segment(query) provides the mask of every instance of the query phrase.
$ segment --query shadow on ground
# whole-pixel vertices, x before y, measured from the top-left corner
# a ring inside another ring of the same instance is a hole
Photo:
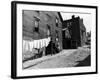
[[[76,67],[87,66],[91,66],[91,57],[90,54],[87,58],[82,61],[77,61],[80,63],[74,67]]]

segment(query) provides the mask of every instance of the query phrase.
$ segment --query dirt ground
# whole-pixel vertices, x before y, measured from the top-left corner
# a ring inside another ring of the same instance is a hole
[[[24,69],[35,69],[50,68],[56,68],[71,67],[86,66],[90,66],[91,64],[91,57],[90,59],[91,55],[91,50],[89,48],[85,48],[81,47],[77,49],[72,50],[74,49],[68,50],[64,50],[57,54],[56,55],[44,57],[40,59],[36,60],[31,60],[24,63],[23,64]]]

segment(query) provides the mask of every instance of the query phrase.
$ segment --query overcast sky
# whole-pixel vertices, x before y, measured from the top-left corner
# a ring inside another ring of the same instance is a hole
[[[75,17],[80,16],[78,17],[83,18],[83,22],[86,28],[86,30],[88,33],[91,29],[91,14],[86,14],[82,13],[84,14],[80,13],[82,14],[78,13],[70,13],[72,12],[68,13],[65,13],[61,12],[61,13],[63,20],[66,20],[71,19],[72,15],[75,15]]]

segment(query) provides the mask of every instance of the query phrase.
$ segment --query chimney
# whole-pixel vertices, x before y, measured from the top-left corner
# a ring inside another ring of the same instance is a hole
[[[76,18],[75,17],[75,15],[72,15],[72,19]]]
[[[83,19],[81,19],[81,20],[83,24]]]

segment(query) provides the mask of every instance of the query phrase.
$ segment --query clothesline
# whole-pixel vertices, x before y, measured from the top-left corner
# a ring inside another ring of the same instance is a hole
[[[47,47],[51,39],[50,38],[50,37],[46,38],[37,40],[27,41],[29,40],[23,40],[23,49],[24,53],[26,51],[32,51],[33,48],[40,49],[44,47]]]

